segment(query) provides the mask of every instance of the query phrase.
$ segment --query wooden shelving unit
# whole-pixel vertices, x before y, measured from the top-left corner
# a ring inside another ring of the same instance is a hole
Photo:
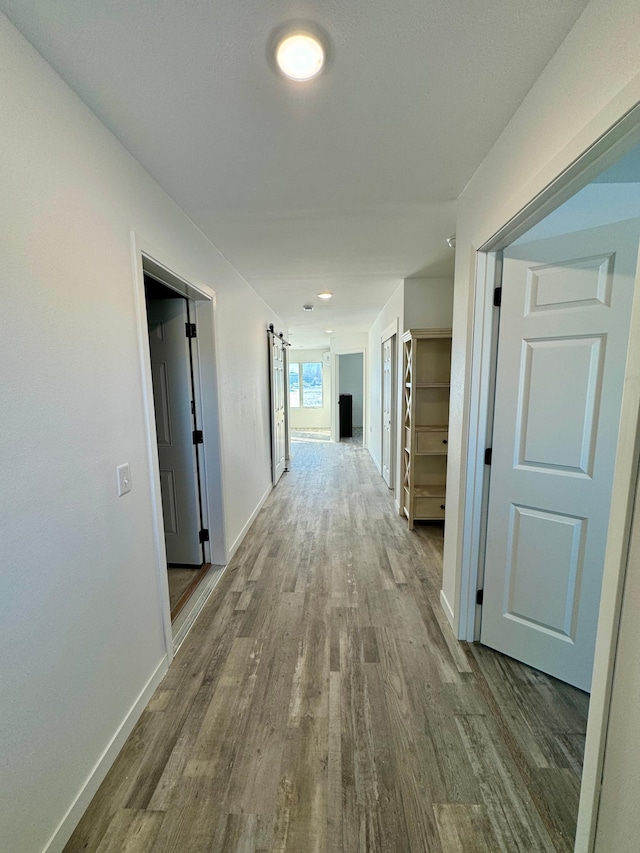
[[[451,349],[451,329],[412,329],[403,335],[403,355],[404,375],[402,477],[401,511],[408,519],[409,529],[413,529],[415,520],[444,520],[445,505]]]

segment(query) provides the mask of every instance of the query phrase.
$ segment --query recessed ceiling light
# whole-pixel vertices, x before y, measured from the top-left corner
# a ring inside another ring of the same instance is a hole
[[[332,329],[327,329],[324,331],[328,334],[331,334],[335,331]]]
[[[326,300],[331,299],[333,294],[331,292],[325,291],[324,292],[318,293],[317,296],[322,299]]]
[[[314,306],[309,304],[306,304],[302,306],[302,307],[304,311],[312,311]]]
[[[294,31],[286,34],[278,41],[275,52],[275,59],[278,67],[283,74],[290,79],[303,82],[312,79],[319,74],[325,63],[325,50],[319,38],[311,33],[303,31]]]

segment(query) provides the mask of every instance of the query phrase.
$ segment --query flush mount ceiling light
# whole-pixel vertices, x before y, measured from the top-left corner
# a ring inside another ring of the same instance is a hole
[[[268,46],[268,59],[273,69],[288,79],[298,82],[304,82],[314,79],[326,68],[329,56],[329,42],[325,32],[314,22],[296,21],[280,26],[271,36]]]
[[[331,334],[335,331],[332,329],[325,329],[325,333],[330,334]]]
[[[319,74],[324,64],[324,50],[320,42],[310,34],[301,32],[285,36],[279,44],[276,51],[276,62],[282,73],[290,79],[300,81],[310,80]]]
[[[322,299],[325,300],[332,298],[333,293],[326,291],[320,293],[318,293],[317,296]]]

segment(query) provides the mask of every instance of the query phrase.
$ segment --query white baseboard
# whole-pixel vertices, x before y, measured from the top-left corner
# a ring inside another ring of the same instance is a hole
[[[398,515],[402,515],[402,513],[400,503],[396,498],[394,501],[395,508]]]
[[[164,656],[142,690],[92,770],[77,796],[48,842],[44,848],[43,853],[61,853],[88,806],[107,774],[149,701],[153,693],[162,680],[168,669],[168,657]]]
[[[228,555],[228,561],[229,563],[245,537],[254,521],[273,489],[273,485],[270,485],[258,503],[258,504],[246,523],[238,536],[231,546]]]
[[[455,618],[453,610],[448,601],[443,590],[440,590],[440,603],[445,614],[452,628],[454,627]]]

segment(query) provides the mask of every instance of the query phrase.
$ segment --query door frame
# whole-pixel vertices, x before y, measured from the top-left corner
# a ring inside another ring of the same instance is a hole
[[[609,166],[640,143],[640,104],[625,115],[476,251],[469,379],[469,412],[464,470],[466,498],[461,521],[462,560],[459,575],[459,616],[456,633],[459,640],[474,641],[479,637],[479,609],[475,595],[482,584],[489,479],[484,463],[484,450],[491,445],[497,342],[497,316],[493,304],[493,290],[501,282],[502,250],[557,208]],[[605,749],[614,667],[640,450],[640,281],[636,272],[625,376],[604,569],[575,846],[576,853],[589,853],[593,850]],[[449,614],[450,610],[441,594],[442,605]]]
[[[198,380],[198,353],[194,339],[188,339],[182,334],[183,343],[186,348],[189,372],[189,399],[194,399],[194,411],[190,412],[190,422],[188,434],[182,436],[178,444],[187,444],[189,457],[193,462],[193,474],[196,497],[197,525],[198,531],[207,526],[204,522],[208,515],[206,508],[206,472],[202,463],[202,453],[198,451],[199,446],[193,444],[191,431],[200,425],[199,416],[199,410],[195,403],[196,398],[201,398],[200,387]],[[210,562],[210,542],[199,542],[198,546],[200,566]],[[190,322],[195,319],[196,311],[196,302],[192,298],[184,296],[186,321]],[[145,276],[156,282],[160,283],[173,293],[177,293],[176,289],[159,280],[157,276],[151,276],[146,267],[145,258],[142,265],[145,269]],[[145,297],[145,308],[148,313],[149,301]],[[160,459],[160,450],[158,446],[158,456]],[[174,303],[181,300],[171,299]],[[173,562],[172,566],[181,565]]]
[[[210,541],[205,544],[205,562],[223,566],[229,561],[224,519],[222,438],[219,406],[216,340],[216,292],[198,280],[172,259],[135,232],[131,232],[135,306],[139,362],[141,371],[143,406],[145,415],[145,434],[156,561],[156,578],[166,651],[170,663],[174,653],[174,639],[171,621],[159,467],[144,282],[144,274],[148,273],[188,299],[194,311],[197,335],[193,342],[192,353],[196,418],[205,435],[198,461],[201,489],[201,506],[203,522],[210,532]]]
[[[362,347],[357,347],[331,351],[331,387],[332,391],[331,410],[331,440],[335,442],[339,442],[339,407],[338,403],[339,391],[339,358],[341,355],[362,354],[363,360],[362,374],[363,396],[363,447],[368,447],[367,436],[367,410],[368,400],[367,396],[366,367],[366,348]]]
[[[398,494],[396,478],[396,474],[399,469],[400,455],[397,445],[398,426],[397,422],[398,402],[398,358],[399,320],[397,316],[381,333],[380,347],[381,359],[381,403],[383,403],[384,391],[384,345],[387,340],[395,338],[392,342],[391,377],[391,424],[390,447],[390,476],[391,484],[390,488],[396,498]],[[381,405],[382,412],[381,429],[381,441],[380,464],[382,470],[383,464],[384,444],[384,406]]]

